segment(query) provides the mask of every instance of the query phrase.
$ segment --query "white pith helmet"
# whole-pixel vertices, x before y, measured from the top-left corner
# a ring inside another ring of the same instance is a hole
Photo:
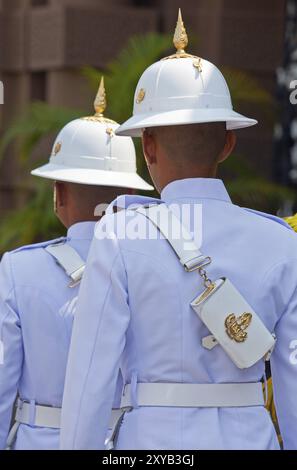
[[[106,95],[104,85],[104,79],[102,78],[94,104],[96,115],[74,120],[68,123],[60,132],[55,141],[50,158],[48,163],[32,171],[32,175],[55,180],[90,185],[121,187],[143,190],[150,190],[154,189],[137,174],[135,149],[132,139],[128,137],[117,137],[115,132],[119,124],[103,116],[106,106]]]
[[[231,98],[228,86],[222,74],[216,66],[208,61],[186,53],[185,49],[188,43],[187,34],[183,22],[180,9],[173,42],[177,50],[174,54],[153,64],[145,70],[138,83],[135,94],[133,116],[124,123],[117,130],[115,134],[125,136],[140,137],[144,128],[214,122],[225,122],[228,130],[247,127],[257,124],[256,120],[246,117],[233,111]]]

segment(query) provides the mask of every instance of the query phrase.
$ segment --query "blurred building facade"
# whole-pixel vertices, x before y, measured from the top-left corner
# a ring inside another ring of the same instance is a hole
[[[174,32],[178,6],[182,7],[184,20],[188,30],[194,32],[198,39],[197,45],[190,50],[220,65],[231,66],[249,72],[274,96],[276,85],[276,69],[283,63],[283,52],[285,21],[285,0],[117,0],[0,0],[0,77],[5,87],[5,104],[0,106],[0,135],[17,115],[33,100],[43,100],[53,105],[86,108],[93,99],[92,92],[78,71],[81,66],[88,65],[103,68],[126,43],[129,36],[150,31]],[[239,132],[238,150],[256,162],[259,172],[267,176],[272,175],[273,133],[274,123],[272,117],[264,114],[262,108],[253,106],[238,110],[258,119],[261,125]],[[1,165],[0,180],[0,213],[21,204],[28,190],[27,184],[18,167],[16,147],[11,145]],[[49,149],[45,149],[45,160]]]
[[[279,120],[275,128],[275,148],[273,165],[277,181],[288,186],[296,186],[297,182],[297,79],[297,0],[287,0],[286,5],[286,12],[284,42],[283,65],[277,69],[277,99],[280,107]],[[293,207],[288,206],[287,213],[291,212]]]

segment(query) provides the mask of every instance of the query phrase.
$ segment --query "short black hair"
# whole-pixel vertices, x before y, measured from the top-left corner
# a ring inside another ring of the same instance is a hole
[[[218,122],[216,123],[208,123],[170,126],[158,127],[146,130],[156,135],[160,145],[166,152],[169,157],[179,163],[185,162],[205,166],[210,166],[216,163],[219,155],[222,151],[224,147],[226,138],[226,122]]]

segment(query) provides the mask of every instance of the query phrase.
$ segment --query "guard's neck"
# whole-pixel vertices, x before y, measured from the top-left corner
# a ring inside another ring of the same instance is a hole
[[[62,223],[64,224],[64,225],[67,229],[72,226],[78,223],[89,222],[95,222],[99,221],[101,217],[96,216],[96,217],[92,214],[88,214],[90,215],[71,217],[67,218],[67,222]]]
[[[172,182],[177,180],[193,178],[217,178],[217,167],[213,168],[203,168],[195,169],[184,171],[172,171],[163,176],[163,178],[160,178],[160,181],[158,185],[158,188],[160,192],[164,189],[163,188]]]

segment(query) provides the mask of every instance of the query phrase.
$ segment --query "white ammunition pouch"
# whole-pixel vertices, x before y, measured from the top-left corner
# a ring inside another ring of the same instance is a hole
[[[57,263],[65,272],[70,279],[69,287],[72,288],[78,285],[82,278],[83,273],[85,269],[85,262],[80,256],[75,249],[65,242],[57,243],[52,245],[48,245],[45,249],[55,260]]]
[[[171,246],[187,272],[197,270],[208,282],[206,289],[203,293],[198,295],[191,303],[191,307],[209,330],[212,335],[204,339],[203,346],[210,349],[218,343],[236,366],[242,369],[250,367],[270,353],[275,343],[275,337],[271,334],[257,314],[235,287],[230,280],[223,278],[213,282],[208,279],[204,267],[211,262],[211,258],[203,256],[190,234],[180,221],[168,208],[164,203],[146,208],[142,207],[136,211],[146,216],[158,229]],[[171,236],[179,234],[178,239]]]
[[[247,368],[252,366],[266,355],[275,343],[275,339],[252,308],[229,280],[224,278],[216,281],[210,289],[197,297],[191,303],[192,308],[213,335],[217,342],[224,350],[237,367],[242,369]]]

